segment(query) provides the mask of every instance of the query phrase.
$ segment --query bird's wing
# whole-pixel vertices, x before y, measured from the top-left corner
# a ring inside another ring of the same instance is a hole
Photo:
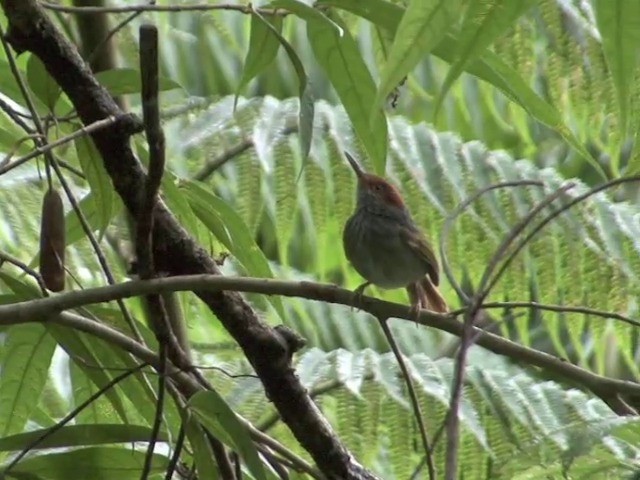
[[[400,230],[401,238],[415,251],[419,258],[426,262],[428,270],[428,274],[432,282],[435,286],[439,286],[439,265],[433,249],[423,234],[418,229],[410,229],[405,227]]]

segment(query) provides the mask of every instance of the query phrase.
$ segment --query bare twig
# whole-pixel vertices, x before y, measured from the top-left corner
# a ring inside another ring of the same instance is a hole
[[[454,223],[461,214],[473,203],[483,195],[493,190],[504,188],[508,188],[530,186],[543,187],[542,182],[536,181],[525,180],[519,181],[504,182],[488,186],[478,191],[463,201],[445,220],[440,238],[439,247],[440,258],[443,270],[450,284],[451,284],[459,298],[464,302],[468,302],[469,298],[458,283],[451,269],[446,252],[446,246],[448,242],[450,231]]]
[[[525,308],[536,310],[548,311],[566,313],[576,313],[605,318],[615,319],[633,326],[640,327],[640,321],[632,319],[631,317],[614,312],[595,309],[579,306],[557,305],[547,304],[530,301],[509,301],[507,302],[486,302],[481,305],[481,309],[502,309]],[[451,315],[461,315],[468,311],[470,307],[464,307],[450,312]]]
[[[149,365],[146,363],[142,363],[114,378],[80,404],[62,419],[31,442],[14,458],[11,461],[1,473],[2,478],[6,478],[8,473],[32,450],[40,444],[46,439],[53,435],[81,413],[85,409],[112,388],[120,382]]]
[[[492,287],[509,265],[515,257],[529,241],[543,229],[548,223],[577,204],[598,193],[607,189],[612,188],[625,183],[631,183],[640,182],[640,175],[631,176],[620,178],[607,182],[592,189],[576,197],[572,200],[561,206],[538,223],[531,230],[516,246],[510,254],[505,260],[499,269],[490,285]]]
[[[464,325],[459,349],[456,356],[449,409],[445,419],[447,438],[447,444],[445,458],[445,480],[455,480],[458,475],[457,471],[459,458],[458,454],[460,437],[459,424],[459,410],[462,394],[466,363],[468,352],[474,342],[473,328],[480,311],[480,306],[495,284],[496,278],[491,279],[492,273],[511,244],[524,229],[532,222],[534,217],[574,185],[569,183],[546,197],[532,209],[529,213],[513,226],[498,247],[486,267],[478,289],[471,300],[469,309],[464,316]]]
[[[184,446],[185,435],[185,431],[184,424],[181,424],[176,441],[174,446],[174,450],[169,463],[166,470],[165,476],[165,480],[173,480],[173,474],[175,471],[180,458],[181,453]]]
[[[110,117],[96,122],[88,126],[82,126],[77,130],[70,134],[60,138],[52,142],[36,146],[33,151],[28,154],[18,158],[9,164],[0,168],[0,175],[1,175],[17,167],[34,158],[51,151],[55,148],[73,141],[82,136],[88,135],[98,130],[112,125],[118,121],[118,118],[114,117]]]
[[[252,11],[249,6],[234,4],[216,4],[200,3],[176,5],[153,5],[149,4],[139,5],[133,5],[121,7],[76,7],[60,5],[47,2],[40,2],[43,7],[54,11],[77,14],[116,13],[145,12],[173,12],[196,11],[203,11],[226,10],[248,14]],[[264,15],[282,15],[285,13],[280,9],[255,9]]]
[[[6,113],[12,120],[26,132],[31,135],[36,133],[34,129],[25,122],[22,118],[21,114],[16,110],[7,102],[4,99],[0,98],[0,109]]]
[[[218,156],[209,161],[194,175],[193,179],[200,181],[204,181],[215,171],[230,160],[254,146],[254,142],[251,138],[247,138],[222,153]]]
[[[568,183],[550,194],[540,202],[510,230],[496,250],[486,267],[474,298],[476,304],[482,303],[516,254],[520,251],[524,244],[518,247],[509,255],[497,274],[492,279],[491,276],[503,256],[506,254],[509,247],[526,227],[532,223],[535,216],[569,190],[576,185],[573,183]]]
[[[225,164],[255,145],[252,138],[245,138],[239,143],[222,152],[221,154],[210,160],[194,175],[193,179],[200,181],[204,181]],[[285,127],[279,135],[286,136],[298,131],[298,125]]]
[[[20,260],[5,252],[0,252],[0,263],[5,262],[9,263],[19,268],[26,274],[32,277],[36,282],[40,288],[41,292],[45,297],[49,295],[41,275],[35,270],[31,268],[26,264]]]
[[[401,352],[388,325],[388,318],[378,318],[380,324],[395,357],[405,381],[416,420],[424,450],[429,479],[436,480],[436,472],[432,454],[433,452],[432,447],[430,446],[426,428],[422,415],[417,395],[409,372]]]

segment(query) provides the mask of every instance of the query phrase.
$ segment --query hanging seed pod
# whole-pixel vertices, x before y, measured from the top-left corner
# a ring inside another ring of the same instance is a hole
[[[65,271],[64,267],[65,257],[65,221],[62,200],[60,195],[55,189],[49,189],[46,193],[43,200],[40,241],[40,273],[47,288],[52,291],[57,292],[64,290],[65,284]]]

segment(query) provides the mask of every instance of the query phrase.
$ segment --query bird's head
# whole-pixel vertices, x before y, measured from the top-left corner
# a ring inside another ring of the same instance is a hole
[[[400,193],[396,187],[381,177],[371,174],[366,173],[354,158],[348,152],[344,152],[347,159],[350,165],[355,172],[358,179],[358,187],[357,200],[358,206],[370,206],[376,208],[389,208],[393,209],[404,210],[405,206]]]

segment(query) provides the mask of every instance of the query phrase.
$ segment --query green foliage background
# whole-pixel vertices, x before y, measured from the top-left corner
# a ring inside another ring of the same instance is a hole
[[[640,6],[633,0],[568,1],[388,2],[381,0],[322,0],[313,8],[299,2],[281,0],[277,5],[295,13],[267,27],[260,18],[229,11],[143,14],[117,35],[123,71],[101,73],[98,79],[116,95],[125,95],[135,111],[138,107],[136,27],[148,20],[157,24],[161,33],[164,123],[170,167],[163,181],[163,198],[184,227],[214,254],[229,250],[225,273],[329,282],[353,289],[360,281],[338,245],[343,224],[353,208],[355,179],[341,157],[343,149],[355,153],[370,170],[383,172],[401,188],[415,217],[434,243],[439,241],[445,219],[466,198],[485,186],[504,181],[537,180],[545,186],[506,189],[483,195],[456,223],[445,249],[456,279],[474,287],[505,233],[540,200],[570,179],[576,185],[539,218],[600,182],[638,173],[638,66],[635,40],[640,36]],[[466,478],[621,478],[637,469],[639,437],[636,418],[616,417],[602,401],[550,375],[473,348],[463,400],[460,468]],[[421,461],[419,438],[402,379],[377,323],[363,313],[314,301],[248,296],[271,324],[285,323],[306,337],[310,346],[296,358],[296,370],[346,444],[363,464],[387,479],[408,479]],[[512,264],[488,297],[490,301],[528,301],[595,308],[637,317],[640,234],[637,186],[631,183],[578,204],[542,230]],[[48,427],[132,362],[92,336],[32,324],[4,328],[0,362],[0,451],[15,451],[27,444],[23,431]],[[514,308],[492,311],[502,335],[606,376],[638,380],[638,328],[618,321],[581,314],[539,312]],[[62,479],[79,452],[94,452],[92,467],[122,479],[113,465],[124,465],[135,479],[142,458],[120,458],[121,449],[101,444],[145,440],[153,417],[149,379],[131,377],[92,405],[68,428],[87,427],[89,434],[70,430],[62,452],[24,459],[14,472]],[[56,150],[57,157],[83,172],[85,179],[70,175],[74,189],[118,279],[125,280],[131,249],[122,207],[91,143],[81,138]],[[394,321],[393,329],[418,389],[429,432],[435,432],[446,413],[453,368],[448,347],[453,338],[442,332]],[[32,161],[0,177],[0,250],[36,266],[41,192],[46,188],[41,166]],[[197,363],[246,374],[250,368],[213,315],[190,294],[180,294]],[[301,455],[305,455],[267,404],[257,379],[231,379],[214,370],[208,374],[226,403]],[[100,268],[73,212],[67,214],[68,267],[73,289],[105,284]],[[34,56],[20,55],[18,65],[36,99],[40,114],[66,115],[73,109]],[[33,297],[38,290],[14,268],[3,266],[0,277],[3,304]],[[26,155],[30,147],[18,125],[0,112],[0,154]],[[24,104],[4,57],[0,57],[0,91],[5,99]],[[112,325],[123,325],[115,305],[89,307],[89,313]],[[60,122],[50,130],[50,141],[76,131],[78,123]],[[175,405],[168,410],[165,435],[173,439],[179,424]],[[408,73],[394,109],[383,98]],[[373,290],[374,295],[406,303],[404,292]],[[73,16],[58,15],[58,21],[74,39]],[[287,39],[298,59],[279,47],[273,29]],[[428,5],[442,6],[441,16],[425,24]],[[443,292],[453,307],[461,303],[446,281]],[[126,302],[138,319],[145,318],[137,299]],[[146,144],[137,136],[134,146],[145,162]],[[443,441],[436,452],[438,471],[443,471]],[[114,425],[139,426],[122,434]],[[196,467],[209,471],[195,451]],[[168,461],[159,455],[158,469]],[[114,24],[127,16],[116,14]]]

